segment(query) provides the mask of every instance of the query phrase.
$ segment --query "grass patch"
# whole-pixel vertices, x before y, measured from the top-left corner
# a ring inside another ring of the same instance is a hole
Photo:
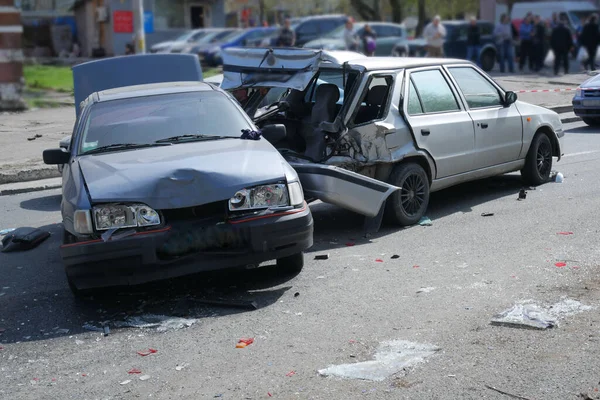
[[[27,87],[33,89],[38,89],[53,90],[59,92],[73,92],[73,80],[71,68],[66,66],[29,65],[25,65],[24,68],[24,75]]]
[[[208,78],[217,75],[221,73],[221,70],[218,68],[208,68],[204,70],[203,71],[203,78]]]
[[[38,98],[26,98],[25,100],[29,108],[56,108],[65,107],[66,105],[60,102],[51,100],[47,100]]]

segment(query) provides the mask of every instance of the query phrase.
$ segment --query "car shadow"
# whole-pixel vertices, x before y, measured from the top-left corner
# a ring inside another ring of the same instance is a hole
[[[568,130],[565,133],[568,135],[573,134],[577,135],[578,134],[600,134],[600,127],[598,126],[592,126],[584,125],[582,126]]]
[[[51,195],[29,199],[21,202],[20,205],[21,208],[27,210],[38,211],[51,212],[60,210],[61,204],[62,195],[59,194],[55,195]]]

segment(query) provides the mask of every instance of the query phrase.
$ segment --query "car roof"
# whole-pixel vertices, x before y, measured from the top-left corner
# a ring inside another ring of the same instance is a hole
[[[468,24],[471,22],[467,20],[443,20],[440,22],[444,25],[463,25]],[[477,22],[478,24],[487,23],[491,24],[492,22],[485,20],[477,20]]]
[[[311,16],[301,17],[297,19],[297,22],[303,22],[311,20],[327,19],[336,18],[334,19],[341,18],[347,18],[347,16],[343,14],[325,14],[323,15],[317,15]]]
[[[367,71],[391,69],[410,68],[433,66],[457,64],[468,64],[469,61],[459,59],[441,58],[400,57],[364,57],[362,58],[348,61],[349,64],[356,65],[364,67]]]
[[[217,91],[220,90],[211,85],[203,82],[192,81],[190,82],[166,82],[129,86],[106,90],[95,93],[90,96],[97,96],[95,101],[100,102],[156,95],[182,93],[204,91]]]

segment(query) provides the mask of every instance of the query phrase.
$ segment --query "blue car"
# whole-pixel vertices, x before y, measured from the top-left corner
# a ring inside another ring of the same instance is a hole
[[[575,115],[581,117],[586,124],[590,126],[600,126],[600,75],[596,75],[583,83],[576,89],[576,93],[572,101],[573,109]]]
[[[277,33],[277,28],[269,27],[258,27],[244,30],[231,37],[226,41],[206,49],[200,54],[200,60],[210,66],[217,66],[222,64],[222,51],[227,48],[234,47],[260,47],[263,45],[270,45],[272,41],[272,37]]]
[[[197,56],[170,54],[166,55],[139,55],[88,62],[74,68],[76,101],[82,97],[73,133],[64,150],[59,148],[43,151],[45,164],[63,165],[61,210],[64,228],[63,244],[60,249],[69,285],[76,295],[99,287],[131,285],[210,270],[257,265],[268,260],[277,260],[277,265],[284,270],[298,272],[303,266],[303,252],[313,244],[313,219],[304,198],[298,174],[271,143],[282,139],[287,134],[283,125],[263,125],[261,133],[231,95],[214,85],[203,82]]]

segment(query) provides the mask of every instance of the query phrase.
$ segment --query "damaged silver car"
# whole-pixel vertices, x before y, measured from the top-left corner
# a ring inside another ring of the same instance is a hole
[[[519,101],[514,92],[506,91],[477,66],[464,60],[438,59],[365,57],[353,52],[331,52],[303,49],[227,49],[224,54],[224,71],[221,88],[231,91],[242,101],[245,110],[259,127],[280,124],[286,126],[286,138],[273,143],[299,175],[307,200],[319,199],[368,216],[378,226],[384,216],[392,222],[401,225],[416,224],[426,211],[431,192],[468,181],[519,170],[529,185],[539,185],[550,179],[553,157],[562,158],[561,140],[564,134],[558,115],[553,111]],[[263,100],[273,90],[279,93],[277,100],[264,107]],[[236,94],[244,90],[244,97]]]
[[[179,55],[147,55],[97,61],[75,67],[76,94],[86,95],[80,106],[71,140],[61,142],[62,148],[43,151],[46,164],[64,165],[61,209],[64,227],[64,242],[60,249],[70,287],[76,293],[98,287],[136,284],[203,271],[236,267],[255,267],[264,261],[277,260],[278,267],[295,273],[303,267],[303,252],[313,244],[313,219],[304,198],[298,175],[271,143],[285,137],[285,127],[276,125],[263,127],[261,133],[230,94],[213,85],[200,82],[201,76],[194,69],[198,63],[195,57]],[[189,82],[168,82],[119,87],[115,73],[131,75],[122,82],[150,82],[176,76],[196,80]],[[159,69],[145,75],[138,72],[137,67],[153,68],[157,59],[162,62],[168,59],[170,71]],[[77,84],[81,74],[88,77]]]

